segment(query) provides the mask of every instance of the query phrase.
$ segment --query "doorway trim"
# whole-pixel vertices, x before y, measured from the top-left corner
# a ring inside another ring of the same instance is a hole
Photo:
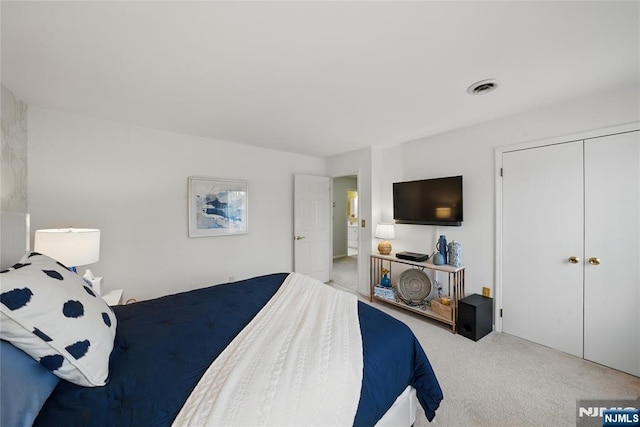
[[[360,295],[360,281],[361,277],[360,264],[360,257],[362,253],[361,224],[362,224],[361,209],[361,203],[358,203],[357,210],[358,223],[357,232],[358,236],[357,251],[358,251],[357,256],[356,269],[357,280],[355,292]],[[335,174],[330,176],[331,182],[331,199],[333,202],[334,196],[334,180],[338,178],[355,176],[357,181],[356,190],[360,196],[361,192],[361,187],[360,170],[353,172],[344,172]],[[330,281],[333,277],[333,250],[330,252]],[[334,239],[333,230],[333,225],[331,228],[330,244],[333,249],[333,241]],[[333,224],[333,217],[332,219],[332,226]]]

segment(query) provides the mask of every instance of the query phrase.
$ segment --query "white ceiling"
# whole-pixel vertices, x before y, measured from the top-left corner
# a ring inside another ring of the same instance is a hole
[[[622,86],[640,84],[640,2],[431,2],[294,2],[123,2],[1,2],[2,83],[28,104],[144,126],[323,157],[369,146],[386,146]],[[470,83],[495,77],[502,85],[489,95],[471,96],[465,92]]]

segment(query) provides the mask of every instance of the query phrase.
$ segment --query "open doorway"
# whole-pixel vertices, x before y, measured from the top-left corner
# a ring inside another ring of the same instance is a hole
[[[357,175],[345,176],[333,178],[333,239],[332,243],[333,253],[333,262],[331,280],[335,285],[357,294],[358,282],[358,268],[359,224],[358,181]]]

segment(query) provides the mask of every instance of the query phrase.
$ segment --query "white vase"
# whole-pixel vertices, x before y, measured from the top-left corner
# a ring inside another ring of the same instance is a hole
[[[454,240],[448,244],[448,264],[455,267],[460,267],[463,265],[462,260],[462,247],[460,243]]]

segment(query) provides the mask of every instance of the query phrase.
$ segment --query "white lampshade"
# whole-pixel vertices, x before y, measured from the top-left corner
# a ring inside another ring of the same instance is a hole
[[[100,229],[92,229],[67,228],[65,229],[48,229],[36,230],[35,234],[34,251],[48,256],[69,267],[75,267],[94,263],[99,260],[100,240]]]
[[[394,224],[389,223],[378,223],[376,228],[375,237],[381,239],[386,240],[390,240],[395,238]]]

